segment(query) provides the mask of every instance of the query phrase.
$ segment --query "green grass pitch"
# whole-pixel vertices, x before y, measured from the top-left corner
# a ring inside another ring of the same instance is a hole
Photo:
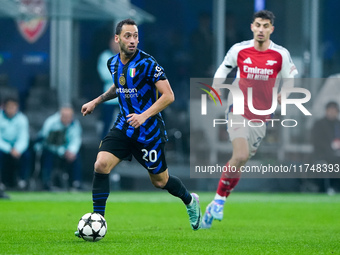
[[[0,254],[158,254],[340,254],[340,195],[330,196],[323,194],[296,194],[242,193],[234,192],[230,197],[224,210],[225,216],[222,222],[214,221],[213,226],[210,230],[191,231],[185,207],[181,202],[165,192],[112,192],[108,201],[106,215],[108,226],[108,232],[104,239],[95,243],[87,242],[74,236],[78,221],[83,214],[92,211],[91,193],[27,193],[11,192],[11,200],[0,200]],[[202,211],[213,197],[213,193],[199,192]]]

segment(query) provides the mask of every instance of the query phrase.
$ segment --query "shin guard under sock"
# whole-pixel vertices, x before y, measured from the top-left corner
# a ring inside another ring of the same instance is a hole
[[[94,174],[93,183],[92,195],[93,205],[93,212],[101,214],[104,217],[106,205],[106,202],[110,192],[110,185],[109,174],[103,174],[95,172]]]
[[[190,203],[192,199],[191,195],[179,178],[175,176],[169,176],[169,178],[167,184],[165,185],[163,189],[167,190],[171,195],[178,197],[187,205],[190,204]]]

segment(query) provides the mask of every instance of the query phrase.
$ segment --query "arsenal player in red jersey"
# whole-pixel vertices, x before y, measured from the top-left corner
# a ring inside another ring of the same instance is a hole
[[[276,44],[270,40],[270,36],[274,31],[274,13],[264,10],[254,14],[250,29],[253,33],[253,39],[236,44],[229,50],[214,76],[214,84],[222,83],[235,66],[237,69],[237,74],[233,85],[238,86],[243,93],[244,97],[244,115],[239,115],[233,114],[233,105],[231,92],[229,93],[228,106],[226,112],[228,123],[227,129],[233,148],[232,156],[226,165],[226,169],[232,170],[222,174],[218,184],[217,192],[213,201],[207,206],[202,223],[202,228],[210,228],[214,219],[222,220],[224,204],[230,193],[237,184],[241,175],[240,167],[244,166],[250,157],[254,156],[266,132],[266,125],[263,123],[270,119],[270,115],[258,115],[253,113],[252,108],[259,110],[266,110],[271,108],[273,96],[273,89],[277,87],[282,79],[283,87],[293,86],[293,79],[297,72],[289,53],[286,49]],[[252,92],[252,106],[248,105],[248,93],[250,87]],[[280,105],[281,101],[280,92],[277,96],[277,100]],[[251,120],[251,126],[246,124]],[[219,94],[221,92],[216,88]]]

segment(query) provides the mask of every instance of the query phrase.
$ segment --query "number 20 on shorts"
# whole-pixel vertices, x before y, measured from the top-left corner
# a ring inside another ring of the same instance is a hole
[[[157,161],[157,151],[155,150],[151,150],[149,151],[145,149],[140,150],[144,153],[143,158],[144,161],[149,162],[149,161],[153,163]]]

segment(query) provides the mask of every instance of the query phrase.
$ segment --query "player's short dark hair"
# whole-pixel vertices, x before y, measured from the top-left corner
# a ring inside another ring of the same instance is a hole
[[[339,112],[339,107],[338,103],[334,101],[331,101],[326,104],[326,109],[332,108],[336,108]]]
[[[118,35],[121,33],[123,25],[127,24],[128,25],[135,25],[137,26],[136,22],[133,20],[129,18],[130,19],[126,19],[121,21],[117,24],[115,34]]]
[[[271,24],[274,25],[274,23],[275,15],[270,11],[266,10],[262,10],[260,11],[259,11],[255,13],[254,12],[253,19],[253,23],[256,18],[266,19],[270,20]]]

